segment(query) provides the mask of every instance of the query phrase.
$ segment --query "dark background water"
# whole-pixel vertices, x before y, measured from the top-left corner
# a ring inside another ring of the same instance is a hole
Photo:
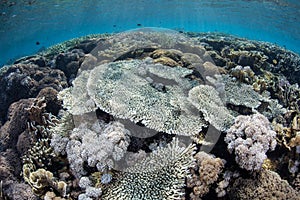
[[[48,46],[76,37],[94,33],[117,32],[140,27],[161,27],[184,31],[209,32],[223,32],[253,39],[271,42],[282,46],[299,53],[300,49],[300,0],[227,0],[223,1],[217,0],[108,0],[20,0],[16,1],[4,0],[0,0],[0,65],[4,64],[10,60],[22,56],[32,54]]]

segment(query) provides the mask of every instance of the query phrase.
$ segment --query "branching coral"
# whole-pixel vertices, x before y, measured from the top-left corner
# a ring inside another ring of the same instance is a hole
[[[23,164],[29,164],[35,168],[32,169],[41,168],[47,168],[47,166],[51,165],[51,161],[54,156],[52,148],[50,147],[50,143],[51,133],[49,129],[55,126],[58,122],[57,118],[53,115],[51,113],[47,113],[45,109],[46,107],[45,98],[37,98],[30,107],[26,109],[29,114],[28,129],[32,136],[32,147],[28,150],[27,154],[23,158]]]
[[[267,118],[260,114],[256,114],[249,116],[245,116],[239,115],[235,120],[235,124],[230,127],[224,140],[228,145],[228,149],[231,154],[234,150],[236,156],[235,159],[240,167],[250,171],[259,170],[261,169],[264,160],[267,158],[266,153],[269,150],[274,150],[276,146],[276,133],[271,130],[269,122]]]
[[[143,160],[132,167],[128,168],[126,171],[121,173],[120,177],[111,184],[103,192],[102,199],[117,200],[121,199],[125,200],[136,199],[147,200],[180,199],[183,195],[182,189],[184,186],[185,178],[188,172],[188,168],[192,166],[194,162],[192,155],[194,152],[194,145],[190,145],[185,148],[179,146],[179,142],[176,138],[164,148],[160,148],[155,152],[154,152],[148,157]]]

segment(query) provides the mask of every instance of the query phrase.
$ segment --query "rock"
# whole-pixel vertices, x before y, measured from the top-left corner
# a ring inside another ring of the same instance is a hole
[[[41,90],[38,95],[37,98],[45,98],[46,107],[46,111],[53,114],[53,115],[57,115],[62,106],[62,102],[57,99],[57,97],[58,91],[50,87],[46,87]]]
[[[57,69],[52,69],[48,67],[40,67],[34,64],[27,64],[20,63],[11,66],[0,72],[0,86],[1,84],[0,93],[0,120],[3,124],[6,120],[7,110],[10,104],[19,100],[22,99],[34,97],[45,87],[50,87],[58,91],[59,91],[68,86],[66,77],[63,72]]]
[[[73,74],[74,77],[74,75],[76,76],[78,70],[83,60],[84,56],[85,55],[81,49],[73,49],[73,50],[69,52],[63,53],[58,54],[55,59],[55,68],[63,71],[68,79],[68,81]]]
[[[27,111],[24,109],[29,107],[33,102],[32,100],[27,99],[23,99],[13,104],[9,107],[8,115],[8,119],[4,125],[0,128],[0,151],[2,151],[10,147],[15,147],[17,143],[18,138],[21,133],[25,131],[27,125],[28,115]]]

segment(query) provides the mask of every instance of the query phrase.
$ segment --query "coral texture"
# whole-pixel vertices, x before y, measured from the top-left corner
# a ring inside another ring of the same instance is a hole
[[[48,67],[40,67],[34,64],[24,64],[20,63],[11,66],[4,72],[0,74],[0,86],[1,84],[0,92],[1,96],[0,101],[1,106],[0,109],[0,121],[4,121],[5,116],[8,108],[10,104],[21,99],[36,97],[42,88],[51,87],[58,91],[59,91],[68,86],[66,80],[66,78],[63,72],[59,70],[55,70]]]
[[[207,85],[200,85],[193,88],[189,91],[189,99],[196,108],[203,113],[204,117],[205,121],[206,120],[219,130],[224,131],[228,128],[229,128],[233,121],[234,121],[234,117],[232,116],[224,105],[218,93],[215,89],[214,87]]]
[[[116,162],[120,160],[124,155],[125,151],[126,151],[130,141],[129,137],[130,133],[122,124],[118,122],[114,122],[107,124],[101,124],[101,126],[97,120],[95,123],[90,126],[86,123],[81,124],[78,128],[73,129],[68,142],[66,146],[66,151],[72,173],[78,178],[85,174],[84,166],[83,165],[86,161],[89,167],[97,167],[99,171],[103,171],[107,168],[116,167]],[[58,140],[52,140],[52,146],[56,146],[55,142]]]
[[[266,153],[269,150],[274,150],[277,144],[276,139],[276,132],[270,129],[270,124],[267,118],[260,114],[254,114],[250,116],[243,116],[241,115],[236,118],[234,125],[230,127],[224,140],[228,144],[227,148],[231,154],[234,150],[235,155],[235,159],[241,168],[251,171],[260,170],[262,166],[264,160],[267,158]]]
[[[182,191],[184,186],[185,178],[188,172],[188,168],[192,166],[194,162],[192,155],[194,152],[194,145],[190,145],[186,148],[180,147],[177,139],[175,139],[164,148],[158,148],[158,150],[150,154],[151,155],[132,167],[129,168],[124,172],[113,183],[109,185],[107,189],[103,191],[102,199],[107,200],[124,200],[137,199],[146,200],[181,199],[184,193]]]
[[[213,83],[216,87],[217,88],[222,88],[221,92],[223,91],[224,94],[219,94],[224,96],[225,103],[228,104],[236,106],[244,106],[251,109],[257,109],[262,103],[263,102],[269,102],[268,98],[265,97],[259,94],[253,90],[252,86],[239,82],[231,78],[230,76],[226,75],[217,75],[216,77],[217,79],[210,78],[209,81]]]
[[[206,124],[192,104],[187,99],[187,91],[191,89],[195,83],[184,78],[187,75],[191,74],[193,70],[177,67],[173,68],[159,64],[153,64],[152,59],[144,61],[123,61],[100,65],[90,72],[82,73],[74,82],[75,87],[62,91],[59,96],[64,102],[64,106],[73,114],[82,114],[96,109],[95,104],[102,110],[116,117],[124,119],[129,119],[135,123],[139,122],[152,129],[172,134],[189,135],[197,134]]]
[[[65,182],[61,181],[56,181],[51,172],[41,168],[31,173],[29,168],[24,167],[23,173],[24,179],[27,183],[31,186],[34,193],[40,196],[45,194],[48,190],[49,188],[47,187],[50,187],[60,194],[62,198],[66,196],[66,194],[67,185]]]
[[[191,177],[187,177],[187,187],[192,189],[193,191],[190,195],[191,200],[196,200],[202,197],[209,192],[210,186],[215,182],[216,182],[224,166],[224,161],[219,158],[215,158],[214,156],[201,151],[197,153],[194,157],[196,160],[196,165],[192,168],[191,169]]]
[[[231,199],[247,200],[250,199],[257,200],[266,199],[270,199],[287,200],[285,199],[294,200],[299,200],[300,193],[295,190],[289,185],[287,181],[281,179],[281,177],[276,173],[272,171],[266,170],[261,170],[257,176],[250,179],[238,178],[231,187],[231,190],[229,191],[229,195]]]

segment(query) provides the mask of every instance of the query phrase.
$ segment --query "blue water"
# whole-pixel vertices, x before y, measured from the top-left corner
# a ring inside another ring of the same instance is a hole
[[[300,53],[300,0],[242,0],[227,0],[223,1],[215,0],[99,0],[22,0],[16,1],[0,0],[0,66],[6,63],[11,59],[35,53],[43,48],[72,38],[94,33],[118,32],[140,27],[161,27],[184,31],[207,32],[222,32],[257,40],[272,42],[291,50]]]

